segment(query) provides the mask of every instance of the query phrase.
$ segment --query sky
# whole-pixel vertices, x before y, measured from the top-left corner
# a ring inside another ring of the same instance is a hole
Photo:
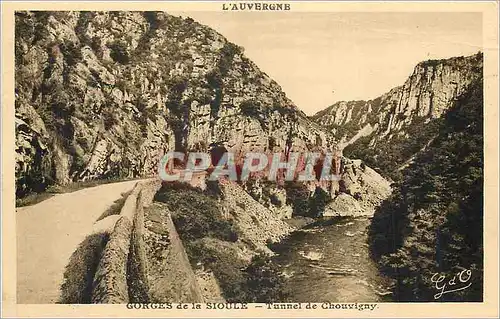
[[[330,13],[286,12],[227,12],[170,12],[171,14],[184,17],[189,16],[199,22],[215,29],[229,40],[245,48],[245,55],[256,63],[259,68],[280,84],[287,96],[301,109],[307,114],[311,115],[338,101],[374,99],[394,87],[401,85],[412,72],[417,63],[429,59],[436,59],[475,54],[482,49],[482,24],[481,13],[464,13],[460,12],[438,13],[375,13],[334,12]]]

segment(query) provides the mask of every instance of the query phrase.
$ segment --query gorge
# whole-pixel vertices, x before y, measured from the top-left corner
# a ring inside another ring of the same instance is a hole
[[[221,180],[199,187],[183,183],[158,183],[147,190],[148,204],[132,213],[129,223],[115,223],[114,230],[129,227],[126,250],[127,288],[121,288],[127,302],[201,301],[227,302],[336,301],[431,300],[430,272],[452,273],[458,264],[475,269],[480,282],[482,262],[482,54],[421,62],[404,84],[373,100],[338,102],[310,118],[296,106],[276,82],[245,56],[243,48],[226,40],[224,36],[190,18],[175,17],[164,12],[35,12],[16,12],[15,70],[16,172],[16,198],[86,181],[154,178],[160,158],[168,151],[207,152],[218,146],[241,157],[250,152],[342,152],[341,180],[323,183],[291,181],[279,184],[255,178],[242,183]],[[479,300],[483,293],[480,285],[449,300]],[[80,299],[67,296],[66,303],[110,302],[100,293]]]

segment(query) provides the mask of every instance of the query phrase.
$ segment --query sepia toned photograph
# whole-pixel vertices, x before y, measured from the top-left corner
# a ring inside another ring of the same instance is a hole
[[[498,263],[498,252],[488,256],[486,245],[498,245],[498,169],[485,173],[488,151],[497,162],[497,132],[486,137],[487,119],[492,130],[498,131],[498,100],[486,103],[487,95],[498,97],[498,70],[485,68],[487,55],[497,62],[498,42],[492,45],[483,11],[333,10],[298,10],[299,2],[264,1],[238,2],[221,1],[204,4],[207,10],[178,6],[149,9],[145,4],[126,9],[48,8],[25,7],[12,10],[12,42],[2,41],[3,50],[12,50],[12,105],[2,104],[2,123],[10,122],[14,131],[2,131],[2,154],[10,152],[12,182],[2,178],[2,197],[9,190],[16,206],[1,212],[12,216],[12,242],[2,241],[12,247],[9,264],[15,267],[1,277],[13,277],[8,299],[18,308],[24,305],[121,305],[122,316],[135,317],[155,308],[154,316],[172,316],[168,311],[191,310],[192,316],[229,315],[219,311],[261,311],[259,316],[280,316],[299,310],[302,317],[315,316],[315,309],[325,312],[320,316],[366,316],[396,303],[442,306],[489,304],[498,316]],[[496,302],[492,305],[487,291],[496,290]],[[487,273],[485,260],[493,261]],[[7,134],[13,141],[3,144]]]

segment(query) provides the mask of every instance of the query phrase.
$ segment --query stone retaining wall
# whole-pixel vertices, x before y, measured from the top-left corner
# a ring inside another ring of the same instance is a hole
[[[149,282],[148,277],[157,277],[159,269],[148,269],[149,263],[147,251],[147,245],[144,240],[145,226],[144,208],[149,206],[152,202],[155,194],[161,185],[159,180],[139,181],[124,203],[119,216],[103,254],[94,277],[91,298],[91,303],[107,303],[112,304],[135,303],[146,303],[161,296],[170,299],[183,299],[181,300],[161,300],[165,302],[203,302],[202,294],[198,286],[182,243],[168,212],[164,221],[172,246],[165,264],[159,267],[163,270],[168,270],[170,274],[163,274],[160,278],[173,282]],[[170,286],[174,286],[183,290],[174,294],[170,293]],[[166,291],[158,294],[158,289]]]
[[[135,258],[138,251],[140,253],[140,244],[141,229],[143,229],[143,207],[150,204],[156,191],[160,185],[159,181],[153,180],[138,182],[126,200],[120,212],[120,216],[115,225],[98,266],[93,282],[91,301],[93,303],[128,303],[130,300],[129,293],[130,283],[133,278],[144,271],[144,269],[131,269],[129,260],[131,256]],[[131,245],[132,242],[140,243],[138,245]],[[134,273],[134,271],[139,271],[139,273]],[[134,286],[136,282],[134,279]]]

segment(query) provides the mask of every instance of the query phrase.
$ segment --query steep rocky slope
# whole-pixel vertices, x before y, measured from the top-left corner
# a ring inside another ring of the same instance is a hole
[[[33,191],[43,191],[50,183],[64,184],[74,181],[118,177],[133,177],[154,174],[159,158],[168,150],[207,150],[212,143],[224,144],[231,151],[263,150],[280,151],[290,144],[297,150],[326,146],[325,134],[300,111],[285,95],[278,84],[261,71],[243,53],[243,49],[227,41],[222,35],[188,18],[184,19],[160,12],[17,12],[15,49],[16,57],[16,187],[18,197]]]
[[[269,272],[268,263],[271,252],[267,245],[272,242],[278,242],[295,229],[287,224],[280,215],[256,201],[236,183],[225,180],[218,182],[210,183],[208,189],[195,188],[185,183],[164,183],[155,196],[156,204],[171,216],[195,273],[198,284],[201,288],[204,300],[210,302],[225,300],[232,302],[274,302],[281,292],[281,275],[276,271]],[[269,285],[262,283],[254,286],[250,283],[254,275],[263,281],[270,279]],[[164,279],[169,280],[175,285],[175,281],[169,276]],[[256,273],[252,273],[255,266],[260,270]],[[157,300],[163,302],[167,300]]]
[[[415,68],[412,74],[404,84],[373,100],[367,101],[360,101],[338,102],[313,116],[312,119],[327,129],[331,133],[344,149],[344,155],[350,158],[359,158],[364,160],[366,164],[391,177],[396,177],[398,169],[404,165],[436,136],[439,119],[453,104],[457,97],[467,91],[472,82],[482,77],[482,53],[466,57],[458,57],[442,60],[431,60],[419,63]]]
[[[321,216],[371,216],[378,205],[391,194],[391,183],[374,170],[367,166],[360,160],[353,160],[343,157],[341,161],[340,179],[335,181],[308,182],[308,183],[293,181],[286,182],[282,185],[262,179],[256,179],[250,180],[243,184],[243,188],[251,197],[265,208],[270,210],[276,216],[287,220],[293,216],[302,216],[315,218]]]
[[[483,170],[484,163],[483,138],[483,85],[481,79],[472,85],[470,90],[462,95],[445,115],[436,137],[426,150],[418,154],[414,162],[404,169],[402,180],[395,184],[393,194],[376,210],[370,230],[370,240],[372,253],[385,273],[393,277],[396,281],[394,296],[396,300],[405,301],[481,301],[483,297]],[[432,280],[434,272],[451,279],[455,274],[460,274],[460,280],[450,280],[443,294]],[[453,293],[445,293],[451,289],[456,289]]]
[[[354,160],[344,159],[345,162],[341,181],[333,183],[331,191],[331,200],[324,208],[323,216],[372,216],[378,206],[385,199],[391,194],[391,187],[390,183],[374,170],[367,166],[360,160]]]

